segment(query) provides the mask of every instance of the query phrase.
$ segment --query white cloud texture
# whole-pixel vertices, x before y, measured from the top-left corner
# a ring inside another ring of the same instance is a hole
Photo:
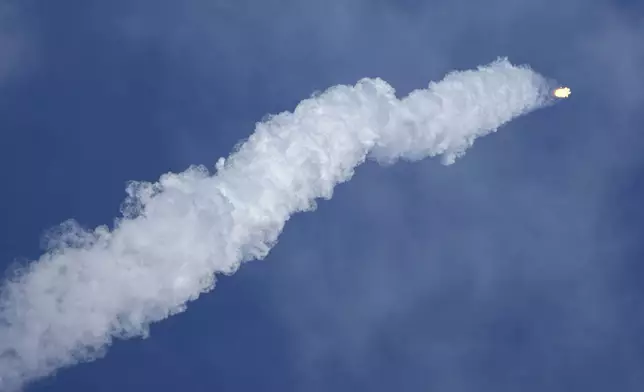
[[[185,310],[186,303],[214,288],[215,273],[233,273],[243,261],[265,257],[293,212],[314,210],[316,198],[331,198],[334,186],[352,178],[355,167],[370,157],[387,164],[399,159],[415,160],[440,155],[445,163],[451,163],[479,137],[486,135],[517,116],[551,103],[550,82],[527,67],[515,67],[503,58],[477,70],[450,73],[441,81],[398,100],[392,87],[381,79],[363,79],[354,86],[338,85],[317,96],[302,101],[292,113],[284,112],[258,124],[254,133],[229,158],[218,161],[216,174],[212,175],[204,167],[194,167],[182,173],[165,175],[156,183],[132,183],[128,189],[129,197],[123,207],[124,217],[116,222],[113,230],[103,226],[88,232],[70,220],[49,236],[49,251],[38,260],[29,264],[3,287],[0,324],[0,387],[17,388],[30,380],[49,375],[59,368],[101,356],[113,337],[145,336],[151,323]]]

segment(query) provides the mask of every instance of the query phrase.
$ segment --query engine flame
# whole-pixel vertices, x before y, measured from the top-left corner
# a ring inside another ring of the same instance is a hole
[[[570,88],[566,87],[559,87],[553,91],[553,95],[558,98],[567,98],[571,93],[571,92]]]

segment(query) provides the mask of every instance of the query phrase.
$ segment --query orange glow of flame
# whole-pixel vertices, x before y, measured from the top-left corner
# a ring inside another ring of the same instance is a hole
[[[571,92],[570,88],[566,87],[560,87],[556,89],[555,89],[553,93],[554,96],[558,98],[567,98],[571,93]]]

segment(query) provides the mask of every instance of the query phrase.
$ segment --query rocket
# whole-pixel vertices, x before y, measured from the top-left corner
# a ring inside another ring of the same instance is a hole
[[[560,99],[567,98],[571,93],[571,88],[562,86],[555,89],[552,93],[553,96]]]

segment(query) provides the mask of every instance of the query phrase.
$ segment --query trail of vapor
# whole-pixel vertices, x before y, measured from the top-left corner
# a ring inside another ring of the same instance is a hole
[[[350,179],[356,166],[369,157],[388,164],[398,159],[419,159],[441,154],[445,164],[451,163],[471,145],[475,138],[489,133],[513,118],[551,102],[549,81],[526,67],[513,66],[504,58],[473,71],[453,72],[440,81],[399,100],[395,96],[393,88],[380,79],[363,79],[354,86],[335,86],[318,96],[303,100],[292,113],[284,112],[258,124],[254,133],[227,159],[219,159],[214,176],[205,167],[192,167],[183,173],[163,175],[157,183],[130,183],[122,217],[116,221],[113,231],[104,226],[88,232],[70,220],[49,237],[49,251],[5,283],[0,307],[0,388],[20,389],[29,381],[52,374],[59,368],[101,357],[114,337],[147,336],[149,324],[185,310],[186,303],[214,287],[216,273],[233,273],[243,261],[264,258],[275,243],[285,223],[293,213],[315,209],[315,198],[331,198],[334,186]]]

